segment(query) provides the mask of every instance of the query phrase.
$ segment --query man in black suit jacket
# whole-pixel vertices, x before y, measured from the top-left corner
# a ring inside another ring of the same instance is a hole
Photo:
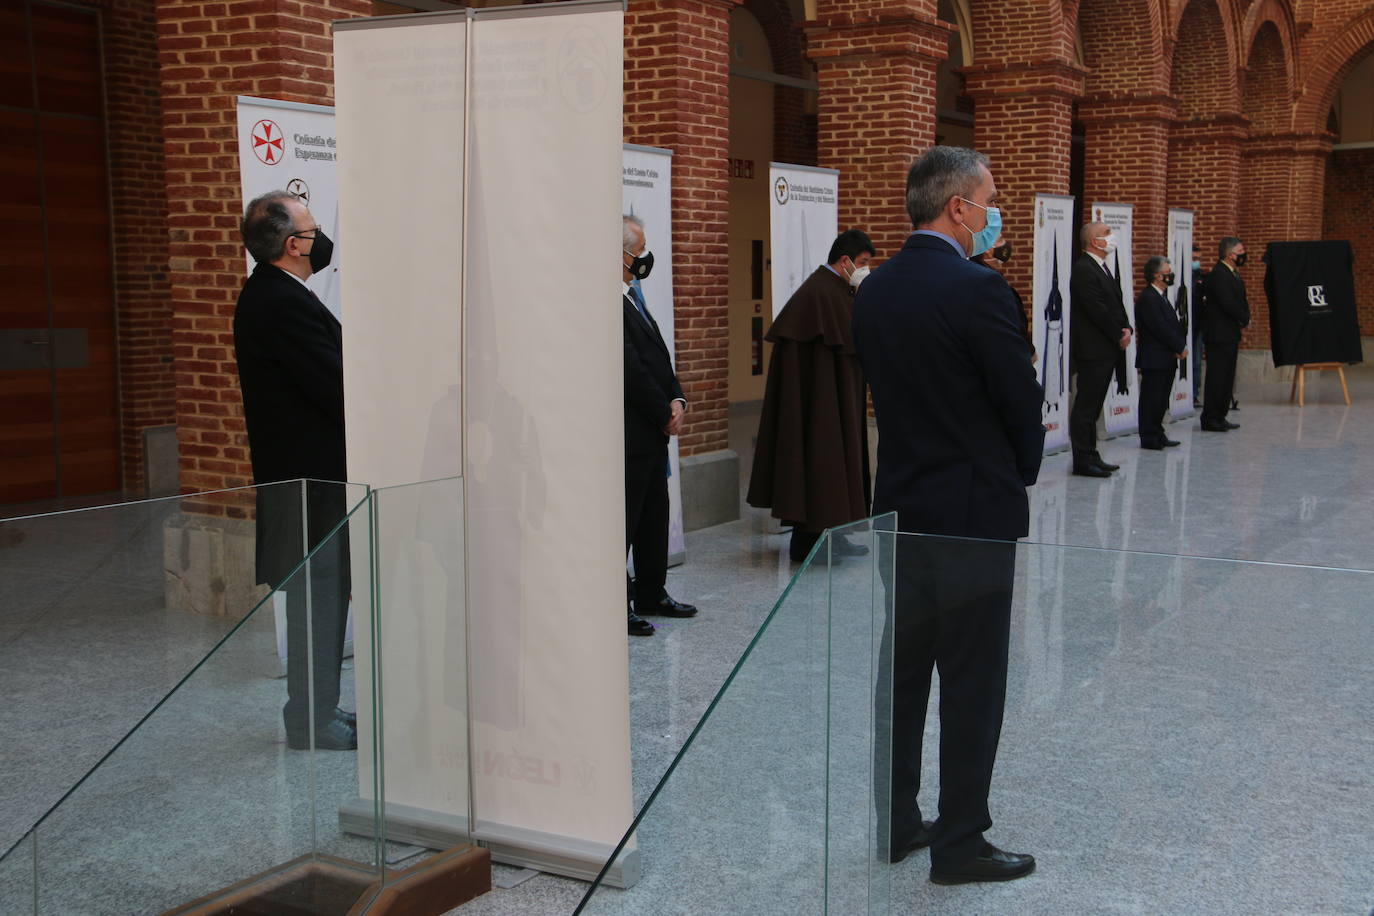
[[[288,626],[288,700],[282,712],[291,748],[351,749],[356,747],[355,716],[338,709],[339,681],[350,585],[346,531],[329,536],[347,513],[344,420],[340,324],[304,282],[330,262],[333,245],[295,195],[276,190],[249,203],[241,228],[244,244],[257,263],[238,297],[233,324],[235,348],[257,496],[257,581],[278,589],[308,551],[324,543],[310,562],[309,617],[304,570],[297,572],[286,586]],[[305,485],[281,482],[309,479]]]
[[[1113,374],[1118,372],[1120,382],[1125,378],[1125,352],[1131,340],[1132,330],[1124,308],[1120,283],[1108,271],[1106,260],[1115,248],[1114,237],[1106,223],[1092,222],[1084,226],[1079,236],[1083,253],[1073,266],[1071,274],[1071,362],[1077,377],[1075,398],[1070,412],[1069,429],[1073,455],[1073,474],[1104,478],[1120,466],[1106,463],[1096,448],[1096,426]]]
[[[986,156],[969,149],[935,146],[912,164],[907,183],[907,210],[917,230],[894,256],[870,275],[855,296],[854,342],[872,392],[880,436],[874,512],[897,511],[900,532],[896,536],[895,574],[883,576],[895,608],[882,637],[892,652],[891,715],[891,800],[891,859],[898,862],[920,846],[931,845],[931,880],[941,883],[1013,879],[1033,871],[1033,857],[1005,853],[985,841],[983,833],[991,824],[987,801],[1004,708],[1016,539],[1029,533],[1027,489],[1037,479],[1043,447],[1042,398],[1013,294],[1002,276],[966,259],[990,248],[1001,226],[995,187]],[[937,664],[941,679],[939,819],[934,825],[922,821],[917,803],[923,729],[932,673]],[[886,716],[887,683],[877,690],[880,724]],[[949,536],[997,541],[951,541]]]
[[[1219,261],[1205,279],[1206,309],[1203,330],[1207,362],[1204,403],[1200,424],[1203,430],[1223,432],[1239,428],[1239,424],[1230,422],[1227,417],[1231,404],[1241,330],[1249,324],[1250,312],[1245,285],[1238,272],[1247,259],[1244,243],[1238,237],[1224,237],[1219,244]]]
[[[692,617],[698,612],[694,606],[676,601],[666,593],[669,513],[667,478],[669,437],[680,433],[687,403],[674,372],[668,348],[646,304],[638,282],[648,276],[654,260],[647,250],[643,223],[636,216],[624,215],[622,260],[624,340],[626,524],[627,553],[633,551],[635,578],[627,587],[633,606],[627,606],[629,635],[651,636],[655,629],[643,616]]]
[[[1176,310],[1166,297],[1166,291],[1176,281],[1170,260],[1161,256],[1153,256],[1146,261],[1143,270],[1146,286],[1136,299],[1135,310],[1138,331],[1136,365],[1142,375],[1138,398],[1139,435],[1141,448],[1156,450],[1180,445],[1178,441],[1167,438],[1163,423],[1179,362],[1187,356],[1185,331]]]

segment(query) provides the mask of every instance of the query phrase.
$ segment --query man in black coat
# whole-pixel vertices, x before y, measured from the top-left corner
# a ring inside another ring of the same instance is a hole
[[[1097,449],[1096,425],[1114,373],[1122,384],[1125,380],[1125,351],[1130,343],[1132,331],[1124,306],[1120,282],[1107,269],[1106,260],[1115,249],[1115,239],[1106,223],[1090,222],[1081,229],[1080,240],[1083,253],[1072,267],[1070,287],[1072,312],[1070,359],[1077,377],[1075,397],[1070,411],[1069,429],[1073,455],[1072,472],[1077,475],[1106,478],[1120,466],[1104,462]]]
[[[1239,424],[1228,421],[1227,415],[1231,406],[1241,329],[1249,325],[1250,313],[1245,285],[1238,272],[1247,259],[1244,243],[1237,237],[1224,237],[1219,243],[1219,261],[1205,279],[1206,308],[1203,329],[1207,361],[1204,402],[1201,420],[1202,430],[1224,432],[1239,428]]]
[[[638,282],[648,277],[654,258],[647,250],[643,222],[634,216],[624,215],[622,260],[624,341],[626,526],[627,553],[633,551],[635,580],[627,585],[632,606],[627,605],[629,635],[652,636],[655,627],[644,616],[694,617],[697,607],[674,600],[666,592],[669,514],[669,499],[667,481],[669,437],[680,434],[687,403],[674,372],[668,348],[644,298]]]
[[[892,593],[893,612],[884,629],[884,646],[892,648],[891,703],[891,815],[891,859],[897,862],[925,844],[931,847],[931,880],[941,884],[1014,879],[1033,871],[1033,857],[1002,852],[983,838],[991,824],[988,797],[1004,707],[1016,539],[1028,534],[1027,488],[1037,479],[1043,447],[1042,396],[1011,290],[1000,275],[966,259],[990,248],[1001,230],[995,185],[985,156],[972,150],[939,146],[927,151],[912,166],[907,179],[907,209],[916,230],[898,253],[872,273],[856,293],[854,343],[871,388],[879,430],[879,454],[873,511],[898,513],[895,567],[883,580]],[[937,664],[940,675],[940,790],[938,823],[923,823],[917,802],[923,730],[932,672]],[[878,689],[878,716],[886,716],[887,683]]]
[[[1157,450],[1180,445],[1179,441],[1167,438],[1163,424],[1180,359],[1187,358],[1186,335],[1176,310],[1166,297],[1166,291],[1176,281],[1170,260],[1161,256],[1153,256],[1146,261],[1143,270],[1146,286],[1136,299],[1135,314],[1138,331],[1136,365],[1142,376],[1138,398],[1139,437],[1142,449]]]
[[[322,544],[309,564],[310,594],[307,602],[305,569],[295,573],[286,586],[288,629],[288,699],[283,712],[288,742],[291,748],[356,749],[355,716],[338,708],[340,673],[350,586],[346,532],[331,534],[349,509],[343,483],[346,479],[341,325],[305,284],[311,274],[329,265],[333,245],[295,195],[276,190],[249,203],[241,227],[244,244],[257,263],[239,296],[233,320],[234,341],[257,497],[257,581],[278,589],[305,555]]]

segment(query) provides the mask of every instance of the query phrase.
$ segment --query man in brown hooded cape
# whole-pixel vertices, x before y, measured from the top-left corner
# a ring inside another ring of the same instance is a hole
[[[823,530],[866,518],[871,506],[865,384],[852,337],[853,291],[868,273],[868,262],[876,253],[867,234],[853,228],[838,235],[826,261],[793,294],[775,320],[766,339],[773,345],[747,500],[750,505],[773,510],[771,514],[793,528],[789,551],[793,561],[803,561]],[[866,549],[837,538],[834,547],[839,554],[863,554]]]

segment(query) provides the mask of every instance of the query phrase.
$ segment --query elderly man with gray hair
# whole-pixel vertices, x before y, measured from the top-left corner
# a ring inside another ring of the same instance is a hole
[[[1042,396],[1014,297],[1003,276],[967,259],[991,248],[1002,230],[997,191],[987,157],[968,148],[934,147],[917,159],[908,173],[906,205],[915,230],[898,253],[874,271],[857,291],[853,324],[855,346],[872,391],[879,432],[874,512],[896,511],[895,564],[881,563],[894,608],[884,630],[884,645],[891,648],[891,859],[895,862],[928,844],[931,881],[943,884],[1012,880],[1033,871],[1033,857],[1003,852],[983,838],[991,823],[988,798],[1003,716],[1016,540],[1028,534],[1028,487],[1037,480],[1043,447]],[[938,821],[924,822],[917,802],[923,732],[932,674],[937,665],[940,678],[940,784]],[[880,728],[889,692],[884,683],[878,689]]]

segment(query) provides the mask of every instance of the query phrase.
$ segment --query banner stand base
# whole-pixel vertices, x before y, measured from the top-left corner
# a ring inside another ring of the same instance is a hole
[[[500,825],[484,824],[470,831],[468,818],[396,803],[386,803],[385,808],[385,840],[443,850],[467,842],[478,842],[490,851],[492,861],[588,881],[593,881],[614,849],[612,845]],[[344,832],[362,836],[374,836],[375,801],[356,798],[339,806],[339,823]],[[624,851],[608,871],[604,883],[617,888],[630,888],[638,882],[642,870],[638,849]]]

